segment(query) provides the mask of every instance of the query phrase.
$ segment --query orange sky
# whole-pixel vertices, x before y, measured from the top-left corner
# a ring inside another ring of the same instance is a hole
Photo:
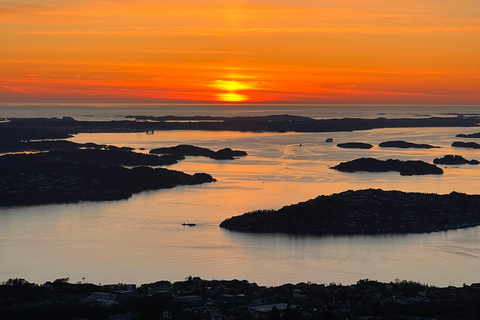
[[[289,102],[335,104],[480,104],[480,0],[300,0],[296,1],[276,0],[142,0],[40,0],[36,1],[0,0],[0,102],[12,103],[47,102],[199,102]]]

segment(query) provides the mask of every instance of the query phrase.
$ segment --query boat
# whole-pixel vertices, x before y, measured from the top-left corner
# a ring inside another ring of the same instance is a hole
[[[183,226],[187,226],[192,227],[197,225],[194,223],[184,223],[186,222],[182,223]]]
[[[326,142],[333,142],[333,138],[328,138],[327,137]]]

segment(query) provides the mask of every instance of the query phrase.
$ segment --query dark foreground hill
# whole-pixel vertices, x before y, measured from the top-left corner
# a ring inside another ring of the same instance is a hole
[[[373,234],[400,233],[421,233],[470,227],[480,225],[480,195],[468,195],[454,192],[445,195],[418,193],[410,193],[398,191],[384,191],[380,189],[366,189],[368,190],[348,191],[327,196],[323,196],[276,210],[260,210],[227,219],[221,223],[220,227],[236,231],[259,233],[277,233],[331,235]]]
[[[306,283],[288,284],[271,287],[262,286],[243,280],[204,280],[197,277],[189,277],[184,281],[173,282],[159,281],[138,286],[131,284],[111,284],[102,286],[88,283],[68,284],[68,278],[59,279],[40,285],[30,283],[23,279],[10,279],[0,286],[0,319],[17,320],[60,320],[83,319],[96,320],[115,319],[119,320],[198,319],[228,319],[232,320],[261,319],[277,320],[324,319],[336,320],[345,319],[405,320],[418,319],[436,319],[440,320],[455,319],[477,319],[480,314],[480,285],[476,284],[442,288],[405,280],[385,283],[365,279],[351,285]]]

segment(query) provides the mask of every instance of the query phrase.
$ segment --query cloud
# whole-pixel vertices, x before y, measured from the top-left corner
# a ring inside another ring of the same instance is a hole
[[[318,34],[421,34],[444,33],[472,33],[476,34],[480,33],[480,26],[461,26],[419,27],[359,26],[346,26],[344,27],[310,27],[288,28],[167,28],[159,30],[126,30],[122,31],[70,30],[36,30],[14,31],[3,31],[2,34],[27,35],[45,35],[54,36],[59,35],[82,36],[106,36],[129,37],[150,37],[173,36],[212,36],[216,37],[239,36],[266,34],[297,34],[301,33]]]

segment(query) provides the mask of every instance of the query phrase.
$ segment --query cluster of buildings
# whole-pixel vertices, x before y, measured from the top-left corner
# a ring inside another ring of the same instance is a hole
[[[229,281],[203,280],[197,277],[190,277],[183,281],[173,283],[162,281],[138,286],[131,284],[123,284],[100,286],[82,283],[72,284],[65,281],[57,281],[40,286],[16,279],[0,286],[0,319],[51,319],[54,314],[56,319],[87,320],[103,319],[116,320],[166,319],[231,320],[257,320],[330,319],[371,320],[382,319],[436,320],[451,319],[477,319],[480,315],[480,284],[465,285],[461,287],[438,288],[413,282],[399,281],[388,283],[360,279],[355,285],[299,283],[295,285],[290,284],[274,287],[266,287],[244,281],[233,280]]]

